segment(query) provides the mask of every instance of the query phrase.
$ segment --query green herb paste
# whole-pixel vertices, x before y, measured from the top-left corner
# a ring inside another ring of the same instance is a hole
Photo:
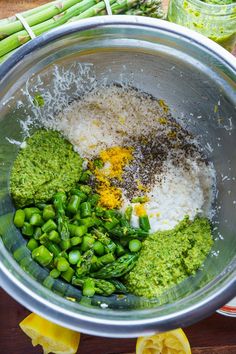
[[[45,202],[51,199],[54,194],[59,190],[68,191],[72,188],[79,179],[82,171],[82,158],[73,150],[73,146],[57,132],[43,130],[39,130],[25,141],[25,147],[21,149],[13,165],[10,180],[10,188],[13,199],[17,207],[23,207],[27,205],[34,204],[41,202]]]
[[[148,298],[153,298],[158,296],[169,288],[179,283],[189,276],[194,274],[203,263],[211,248],[213,243],[210,224],[207,218],[197,218],[193,222],[187,218],[178,224],[174,229],[166,231],[160,231],[150,235],[143,243],[139,258],[135,266],[132,270],[124,279],[129,291],[139,296],[144,296]]]
[[[234,0],[201,0],[201,1],[209,4],[218,5],[225,5],[232,4],[236,1]]]
[[[168,20],[189,28],[194,30],[208,37],[218,43],[231,52],[235,46],[236,38],[236,0],[203,0],[199,1],[185,0],[171,0],[168,9]]]

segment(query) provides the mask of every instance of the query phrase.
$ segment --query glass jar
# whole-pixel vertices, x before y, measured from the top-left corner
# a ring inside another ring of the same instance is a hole
[[[220,0],[211,0],[211,3],[207,3],[199,0],[170,0],[168,10],[168,20],[192,29],[206,36],[221,45],[226,49],[231,52],[233,51],[236,40],[236,3],[226,4],[227,0],[222,0],[220,2],[225,4],[219,4]]]

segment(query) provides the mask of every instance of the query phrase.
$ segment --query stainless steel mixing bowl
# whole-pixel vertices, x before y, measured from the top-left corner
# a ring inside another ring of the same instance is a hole
[[[26,307],[59,324],[87,333],[115,337],[130,337],[187,325],[209,315],[236,294],[236,154],[235,150],[236,132],[236,59],[216,44],[200,35],[182,27],[167,22],[145,18],[120,16],[112,16],[89,19],[67,25],[47,33],[25,45],[0,67],[0,216],[0,267],[1,285],[9,294]],[[29,251],[25,248],[25,241],[12,222],[14,208],[9,193],[9,173],[20,144],[28,130],[33,130],[41,115],[49,117],[65,107],[73,100],[97,86],[114,82],[133,86],[166,101],[176,119],[198,136],[203,151],[214,163],[217,173],[217,189],[213,222],[215,243],[212,251],[201,270],[193,277],[188,279],[153,301],[147,300],[130,295],[123,298],[114,296],[107,298],[97,297],[91,300],[81,297],[80,291],[59,280],[54,280],[48,276],[48,272],[32,261]],[[43,94],[47,103],[44,107],[35,107],[32,101],[35,94]]]

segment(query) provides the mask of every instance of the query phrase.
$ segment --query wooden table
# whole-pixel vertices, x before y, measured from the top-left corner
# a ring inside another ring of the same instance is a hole
[[[236,319],[222,316],[218,314],[217,313],[205,320],[200,322],[185,329],[185,333],[187,334],[192,348],[192,354],[236,354]],[[0,290],[0,354],[33,354],[42,353],[39,347],[33,348],[29,339],[19,328],[18,323],[30,313],[24,308],[16,302],[2,290]],[[86,335],[82,335],[78,354],[126,354],[135,352],[135,339],[114,339],[97,337]]]
[[[215,314],[207,319],[185,329],[187,335],[193,350],[193,354],[236,354],[236,319],[225,317]],[[17,324],[30,312],[20,305],[7,295],[4,291],[0,289],[0,354],[26,354],[41,353],[40,347],[33,348],[28,337],[22,333]],[[135,353],[135,339],[111,339],[82,335],[81,342],[79,350],[79,354],[114,354]],[[37,6],[46,2],[45,0],[0,0],[0,18],[4,18],[33,7]]]

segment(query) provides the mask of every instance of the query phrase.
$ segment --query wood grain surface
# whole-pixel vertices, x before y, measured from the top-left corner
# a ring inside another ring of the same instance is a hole
[[[0,0],[0,18],[5,18],[13,15],[20,12],[39,6],[48,2],[49,1],[41,0]]]
[[[184,329],[189,339],[192,349],[192,354],[236,354],[236,318],[225,317],[215,313],[214,315],[205,320]],[[30,312],[16,302],[2,290],[0,290],[0,354],[38,354],[42,352],[39,346],[34,348],[32,346],[30,340],[26,335],[22,333],[18,325],[20,321],[28,315]],[[126,354],[135,352],[135,347],[136,339],[114,339],[91,336],[82,334],[78,354]]]
[[[193,354],[236,354],[236,319],[215,314],[205,320],[198,323],[185,329],[191,345]],[[18,325],[21,320],[29,314],[29,311],[16,302],[2,290],[0,288],[0,354],[33,354],[42,353],[40,347],[33,348],[28,337],[22,333]],[[78,353],[81,354],[126,354],[135,352],[136,339],[110,339],[85,335],[81,335],[81,342]],[[0,0],[0,18],[4,18],[31,8],[38,6],[47,2],[44,0],[17,0],[13,1]],[[168,1],[165,0],[165,7]]]

